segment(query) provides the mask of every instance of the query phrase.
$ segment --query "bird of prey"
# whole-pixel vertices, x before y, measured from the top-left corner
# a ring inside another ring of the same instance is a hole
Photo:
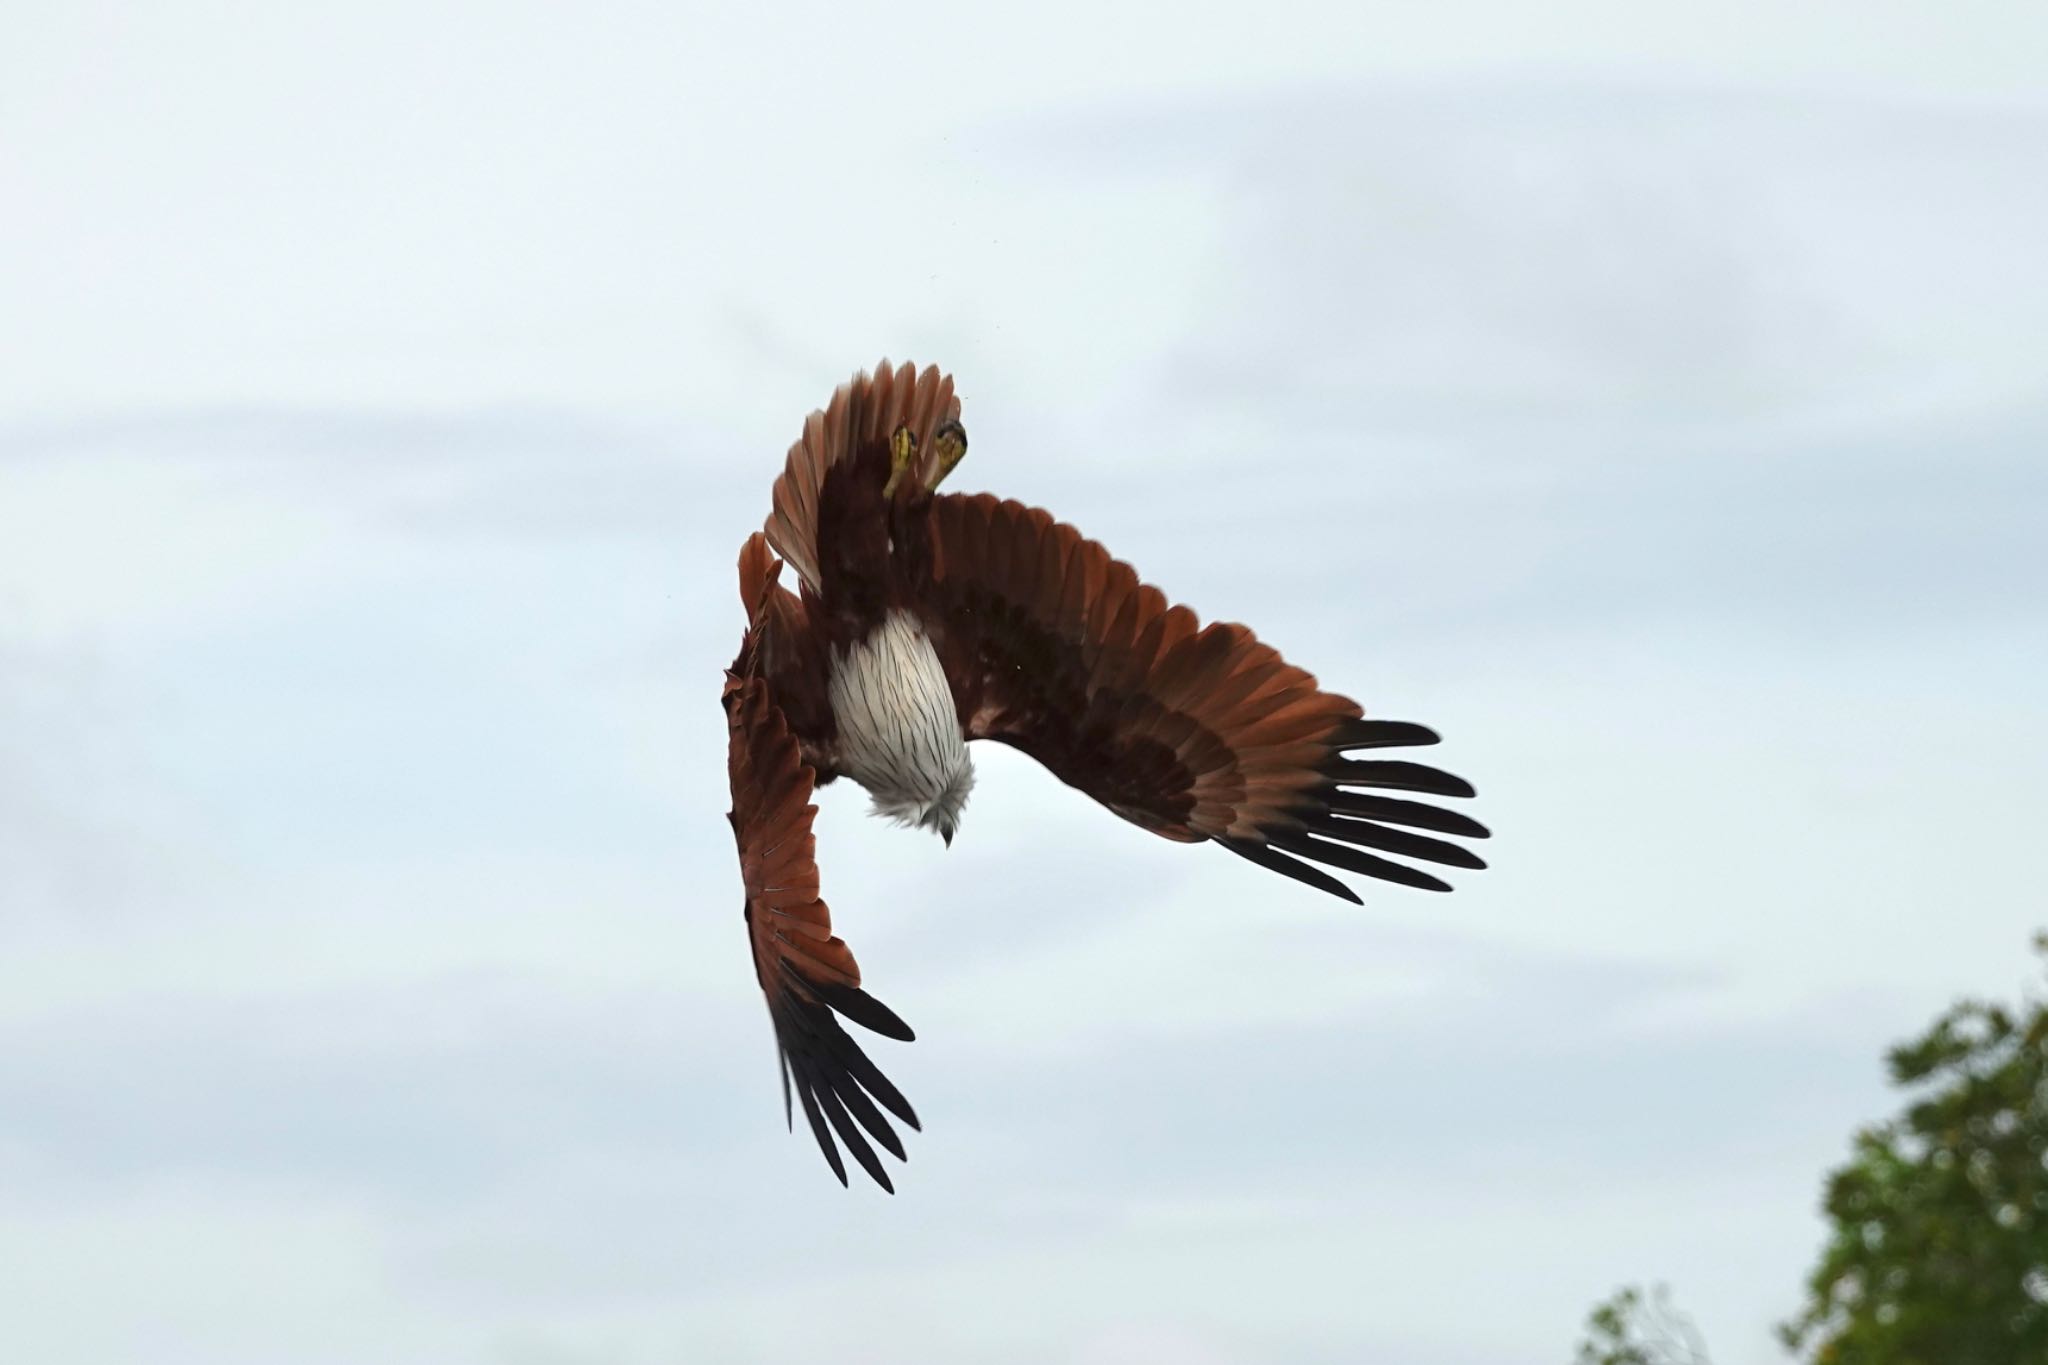
[[[1326,868],[1435,891],[1449,885],[1404,859],[1477,870],[1484,862],[1439,834],[1483,839],[1489,831],[1466,815],[1385,791],[1469,798],[1469,784],[1429,765],[1356,754],[1438,742],[1421,724],[1366,718],[1357,702],[1321,688],[1241,624],[1202,624],[1097,543],[1040,509],[988,495],[937,492],[968,449],[952,379],[935,368],[883,364],[839,387],[826,407],[809,415],[773,488],[771,515],[741,548],[738,569],[747,632],[723,685],[735,832],[753,957],[779,1046],[786,1120],[793,1129],[792,1089],[825,1158],[843,1185],[848,1175],[833,1135],[884,1190],[894,1187],[873,1146],[906,1155],[889,1116],[918,1129],[916,1112],[841,1025],[842,1017],[893,1040],[914,1038],[901,1018],[864,990],[853,954],[834,932],[815,862],[813,789],[844,775],[868,790],[874,814],[935,833],[951,845],[975,778],[969,742],[989,739],[1020,750],[1121,817],[1172,841],[1216,844],[1244,859],[1353,902],[1360,897]]]

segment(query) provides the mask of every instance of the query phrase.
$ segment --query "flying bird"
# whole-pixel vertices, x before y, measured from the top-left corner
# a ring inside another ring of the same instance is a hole
[[[1482,859],[1441,835],[1486,838],[1488,829],[1461,813],[1387,792],[1469,798],[1467,782],[1423,763],[1356,754],[1437,743],[1435,732],[1414,723],[1366,718],[1357,702],[1328,691],[1240,624],[1201,623],[1100,545],[1041,509],[988,495],[937,492],[968,449],[952,379],[935,368],[883,364],[839,387],[826,407],[809,415],[774,487],[767,523],[742,545],[738,568],[747,632],[723,685],[735,832],[754,964],[779,1045],[786,1122],[793,1128],[792,1091],[832,1171],[846,1184],[840,1143],[884,1190],[894,1187],[875,1147],[906,1157],[892,1118],[918,1129],[916,1112],[841,1024],[843,1019],[902,1042],[915,1036],[899,1016],[863,989],[861,973],[821,897],[813,831],[815,787],[845,776],[868,790],[874,814],[953,840],[975,781],[970,741],[992,740],[1018,749],[1122,818],[1178,843],[1213,843],[1251,862],[1357,904],[1360,896],[1326,868],[1431,891],[1451,888],[1415,862],[1478,870]]]

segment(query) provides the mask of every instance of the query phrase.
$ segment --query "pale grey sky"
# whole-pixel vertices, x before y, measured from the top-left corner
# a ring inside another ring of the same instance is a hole
[[[2028,857],[2048,795],[2048,255],[2048,12],[2036,4],[1262,5],[1251,15],[1101,6],[967,10],[15,4],[0,17],[0,1134],[0,1356],[44,1362],[223,1362],[1146,1361],[1507,1365],[1566,1358],[1585,1308],[1623,1280],[1670,1279],[1727,1365],[1764,1365],[1819,1238],[1818,1183],[1855,1125],[1885,1111],[1879,1053],[1957,993],[2009,991],[2043,911]],[[953,368],[975,444],[960,480],[1053,507],[1207,616],[1241,619],[1372,711],[1440,727],[1443,763],[1478,783],[1495,866],[1446,899],[1382,890],[1360,910],[1120,824],[1011,753],[993,752],[953,849],[866,820],[858,793],[826,792],[819,849],[829,899],[873,986],[921,1035],[873,1049],[927,1119],[895,1198],[839,1186],[781,1119],[770,1035],[741,938],[715,687],[740,631],[732,561],[805,410],[884,352]]]

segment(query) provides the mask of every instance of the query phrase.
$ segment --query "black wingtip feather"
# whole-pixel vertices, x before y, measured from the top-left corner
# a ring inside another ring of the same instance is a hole
[[[799,1075],[797,1089],[799,1098],[819,1147],[842,1186],[849,1184],[844,1164],[831,1138],[816,1101],[807,1082]]]
[[[850,1116],[830,1081],[818,1074],[814,1066],[810,1078],[819,1106],[841,1141],[866,1173],[887,1192],[893,1194],[894,1188],[882,1163]]]
[[[870,1099],[870,1093],[915,1127],[915,1115],[901,1096],[830,1015],[821,1013],[813,1020],[804,1021],[808,1042],[816,1045],[799,1049],[814,1074],[829,1082],[832,1090],[845,1102],[862,1124],[900,1158],[907,1159],[897,1136]]]
[[[1320,803],[1337,813],[1368,818],[1391,824],[1403,825],[1471,838],[1489,838],[1491,833],[1488,827],[1464,814],[1424,803],[1331,788],[1321,794]],[[1303,813],[1314,811],[1318,803],[1304,804]]]
[[[1403,761],[1335,759],[1322,769],[1332,781],[1341,785],[1416,791],[1448,797],[1473,797],[1476,793],[1470,783],[1444,771],[1421,764]]]
[[[1326,838],[1405,857],[1471,870],[1483,870],[1487,865],[1478,855],[1460,845],[1405,830],[1386,827],[1369,821],[1344,816],[1333,812],[1304,822],[1312,832]]]
[[[1362,718],[1344,720],[1338,727],[1332,740],[1336,748],[1342,750],[1435,745],[1441,742],[1441,736],[1430,728],[1416,723]]]
[[[833,1131],[863,1169],[884,1189],[894,1194],[893,1183],[867,1139],[867,1134],[898,1159],[908,1159],[902,1141],[877,1108],[876,1101],[914,1129],[922,1128],[909,1104],[842,1027],[832,1008],[843,1000],[871,1005],[907,1037],[909,1030],[887,1009],[857,989],[806,982],[801,990],[789,986],[779,991],[772,1005],[785,1088],[796,1093],[822,1154],[843,1185],[849,1183],[846,1167],[833,1137]]]
[[[1449,884],[1427,872],[1367,853],[1351,846],[1314,837],[1304,831],[1278,835],[1273,841],[1276,846],[1294,854],[1349,871],[1424,890],[1447,892],[1452,889]]]
[[[843,1088],[840,1092],[842,1101],[852,1115],[870,1135],[899,1160],[907,1160],[907,1155],[900,1138],[861,1088],[856,1085]]]
[[[1336,878],[1294,858],[1289,857],[1264,844],[1245,839],[1224,838],[1218,841],[1225,848],[1247,860],[1359,905],[1363,905],[1362,898]]]
[[[910,1042],[915,1040],[915,1034],[906,1023],[884,1004],[859,988],[829,983],[815,983],[811,987],[829,1006],[845,1017],[876,1033],[899,1041]]]
[[[813,1047],[826,1053],[895,1116],[921,1132],[921,1123],[907,1100],[866,1055],[852,1036],[845,1031],[829,1011],[814,1006],[808,1009],[792,1006],[788,1016],[792,1027],[800,1029]]]

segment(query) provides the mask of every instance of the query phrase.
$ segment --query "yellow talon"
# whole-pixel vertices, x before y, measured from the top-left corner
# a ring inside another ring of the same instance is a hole
[[[938,429],[934,436],[934,451],[936,458],[936,470],[930,483],[935,489],[964,458],[967,451],[967,437],[963,426],[957,420],[949,420]]]
[[[892,496],[897,485],[909,467],[917,448],[916,436],[906,424],[898,427],[892,434],[890,442],[892,472],[884,487],[884,498]]]

